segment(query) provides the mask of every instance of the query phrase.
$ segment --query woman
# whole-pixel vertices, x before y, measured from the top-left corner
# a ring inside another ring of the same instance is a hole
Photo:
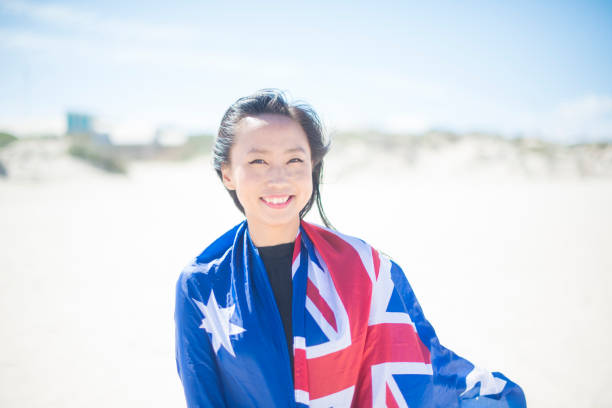
[[[319,187],[324,157],[328,149],[323,140],[321,124],[315,112],[306,104],[289,104],[280,91],[263,90],[235,102],[223,116],[214,149],[214,167],[235,204],[247,218],[213,242],[182,272],[176,287],[176,362],[189,407],[221,406],[270,407],[304,406],[319,407],[524,407],[525,401],[522,389],[501,374],[479,369],[440,345],[433,329],[424,316],[404,274],[398,265],[363,241],[332,230],[322,208]],[[301,220],[315,202],[327,229]]]

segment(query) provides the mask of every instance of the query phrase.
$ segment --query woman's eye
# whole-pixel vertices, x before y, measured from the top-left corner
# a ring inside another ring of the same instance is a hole
[[[262,159],[257,159],[250,161],[249,164],[263,164],[266,162]]]
[[[291,158],[293,159],[289,160],[289,163],[292,163],[303,162],[303,160],[299,158]]]

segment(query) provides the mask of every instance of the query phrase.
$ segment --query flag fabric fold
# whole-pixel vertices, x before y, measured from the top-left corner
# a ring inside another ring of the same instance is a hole
[[[177,282],[175,313],[177,370],[183,385],[188,407],[288,407],[526,407],[525,397],[520,387],[501,374],[477,367],[441,345],[432,327],[426,319],[402,269],[392,260],[363,241],[301,220],[294,248],[292,267],[293,283],[292,313],[294,344],[294,372],[292,376],[282,323],[262,261],[249,236],[247,222],[243,221],[216,240],[184,269]]]

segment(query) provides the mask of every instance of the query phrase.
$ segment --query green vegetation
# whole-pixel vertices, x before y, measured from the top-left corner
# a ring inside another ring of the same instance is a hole
[[[0,148],[1,148],[17,140],[17,138],[11,134],[5,133],[0,132]]]
[[[125,164],[119,159],[109,152],[106,152],[102,149],[96,148],[90,145],[82,144],[72,144],[68,151],[70,155],[82,159],[95,166],[104,170],[112,173],[125,174],[127,171]]]
[[[183,158],[191,158],[199,155],[206,154],[210,154],[213,146],[214,140],[214,135],[204,134],[202,135],[193,135],[189,137],[183,149],[184,153]]]

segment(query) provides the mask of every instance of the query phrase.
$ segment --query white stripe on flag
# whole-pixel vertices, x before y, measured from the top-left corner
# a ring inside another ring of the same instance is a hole
[[[299,390],[295,390],[295,397],[296,403],[300,403],[308,405],[309,403],[309,394],[307,391]]]

